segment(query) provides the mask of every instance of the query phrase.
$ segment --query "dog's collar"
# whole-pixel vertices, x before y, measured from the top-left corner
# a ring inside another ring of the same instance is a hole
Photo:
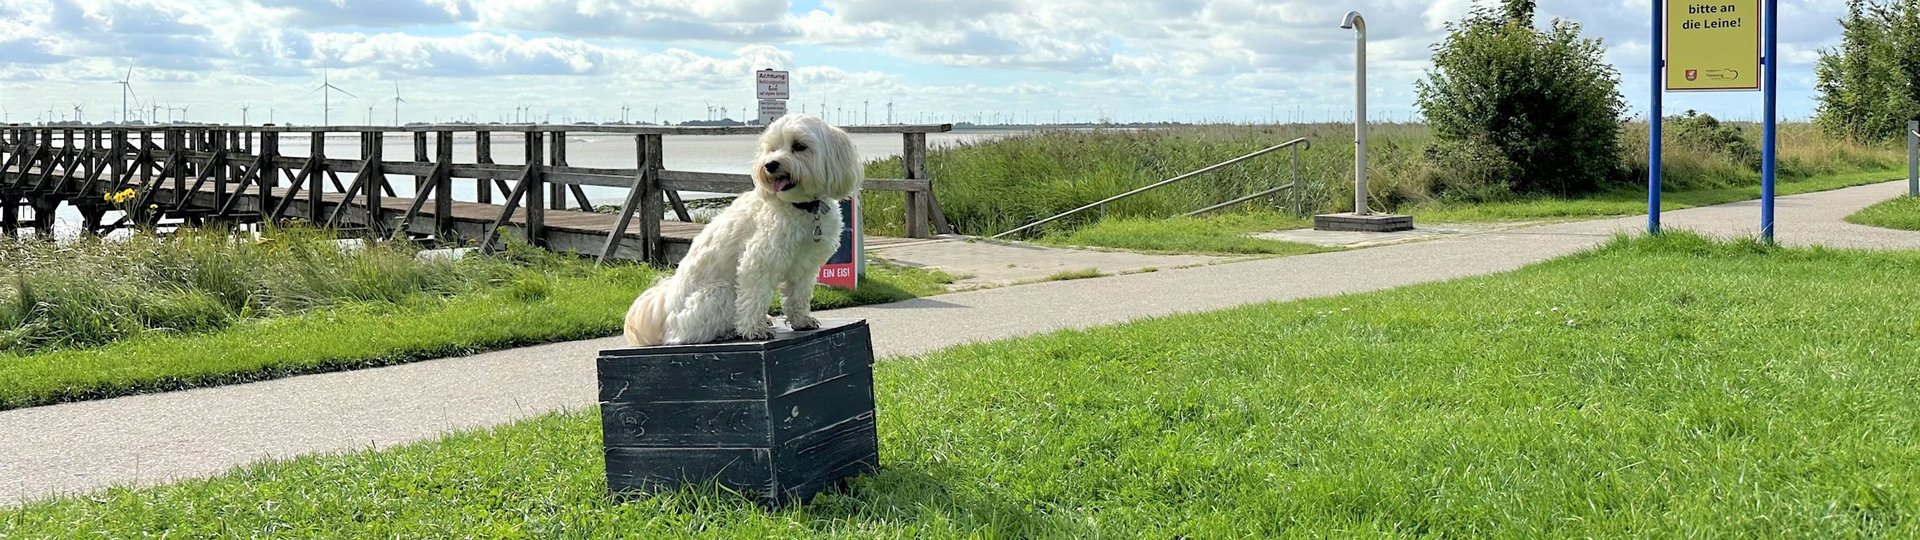
[[[817,200],[812,201],[791,203],[794,208],[811,213],[820,213],[826,208],[825,201]]]

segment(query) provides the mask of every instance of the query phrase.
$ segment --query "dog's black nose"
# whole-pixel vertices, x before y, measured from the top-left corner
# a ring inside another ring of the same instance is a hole
[[[770,173],[775,173],[779,172],[780,168],[779,162],[775,161],[768,161],[764,166],[765,170]]]

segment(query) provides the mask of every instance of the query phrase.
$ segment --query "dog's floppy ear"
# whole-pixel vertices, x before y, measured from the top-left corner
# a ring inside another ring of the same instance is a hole
[[[835,126],[827,126],[826,142],[830,150],[819,157],[824,160],[825,171],[829,184],[825,194],[836,200],[847,200],[860,191],[864,178],[864,167],[859,157],[858,151],[845,131]]]

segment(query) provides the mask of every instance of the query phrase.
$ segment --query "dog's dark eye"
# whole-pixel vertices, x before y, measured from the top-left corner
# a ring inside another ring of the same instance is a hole
[[[797,142],[792,145],[792,151],[797,152],[802,152],[806,151],[808,147],[803,143]]]

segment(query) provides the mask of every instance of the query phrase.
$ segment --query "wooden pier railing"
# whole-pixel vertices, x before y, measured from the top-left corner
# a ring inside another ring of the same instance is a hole
[[[411,239],[451,246],[475,240],[484,251],[496,248],[501,231],[553,250],[662,263],[675,261],[699,229],[679,194],[685,191],[736,193],[753,188],[749,175],[667,170],[662,155],[664,137],[758,134],[760,127],[674,127],[579,125],[465,125],[285,127],[267,126],[11,126],[0,127],[0,229],[11,236],[26,228],[50,237],[57,208],[71,204],[83,218],[85,234],[103,234],[118,227],[237,226],[300,219],[365,235]],[[901,134],[904,179],[867,179],[865,190],[904,192],[906,235],[918,239],[949,231],[926,170],[926,134],[949,131],[950,125],[846,126],[848,132]],[[568,164],[568,135],[632,137],[634,155],[631,168],[588,168]],[[617,214],[596,213],[583,185],[625,190]],[[523,157],[517,164],[495,162],[495,134],[518,134]],[[328,156],[327,138],[358,137],[358,155],[347,158]],[[386,155],[386,136],[411,136],[414,151],[408,160]],[[304,156],[285,155],[282,141],[303,134],[309,147]],[[476,150],[469,161],[456,161],[453,150],[459,137],[471,137]],[[412,176],[413,197],[397,197],[391,178]],[[455,182],[473,182],[471,201],[455,198]],[[32,218],[22,219],[21,209],[32,210]]]

